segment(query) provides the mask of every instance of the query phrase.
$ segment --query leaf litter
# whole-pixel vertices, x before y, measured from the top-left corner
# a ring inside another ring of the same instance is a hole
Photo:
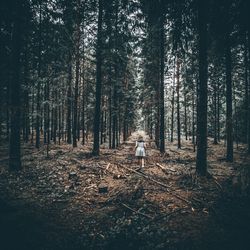
[[[233,164],[225,161],[225,148],[222,143],[214,146],[209,140],[208,161],[209,177],[198,177],[195,173],[195,155],[191,141],[182,140],[183,148],[178,150],[175,143],[167,145],[167,153],[161,154],[154,147],[153,142],[145,135],[148,146],[145,168],[139,170],[133,151],[134,143],[137,137],[137,133],[133,133],[129,139],[116,150],[107,149],[103,145],[100,157],[91,157],[91,145],[80,145],[72,150],[71,144],[51,145],[48,158],[42,149],[37,152],[29,147],[24,148],[23,163],[23,170],[17,173],[8,171],[7,166],[3,165],[0,170],[0,189],[1,199],[4,203],[16,206],[23,204],[38,215],[43,214],[53,224],[62,225],[64,235],[66,228],[70,232],[63,242],[54,242],[55,248],[66,249],[76,249],[80,246],[90,249],[114,249],[126,247],[126,249],[187,249],[200,249],[209,245],[204,239],[208,235],[219,235],[230,240],[230,236],[221,220],[223,214],[224,221],[228,219],[226,215],[232,211],[225,211],[224,204],[237,201],[243,202],[249,195],[249,156],[246,156],[243,144],[235,153],[235,160]],[[75,239],[73,244],[69,244],[71,237]],[[61,234],[61,229],[51,230]],[[243,211],[241,216],[247,216]]]

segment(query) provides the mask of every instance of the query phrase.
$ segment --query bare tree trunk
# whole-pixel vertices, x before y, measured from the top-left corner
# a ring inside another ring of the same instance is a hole
[[[193,148],[193,152],[195,152],[196,148],[195,133],[195,87],[193,87],[192,96],[192,138]]]
[[[71,131],[72,133],[71,124],[71,116],[72,96],[72,90],[71,86],[72,78],[71,58],[71,55],[69,55],[68,75],[68,81],[67,98],[67,143],[70,144],[71,144],[72,140]]]
[[[93,155],[99,155],[100,147],[100,139],[99,141],[100,135],[100,115],[101,109],[100,111],[101,101],[101,97],[102,77],[102,48],[102,33],[103,13],[103,0],[99,0],[98,15],[98,25],[97,38],[96,59],[96,97],[95,108],[94,123],[93,128],[94,126],[94,140],[93,151]]]
[[[232,74],[231,52],[230,37],[229,32],[228,30],[226,36],[225,53],[226,73],[226,128],[227,148],[227,153],[226,157],[228,162],[233,162],[233,135],[232,116],[232,79],[231,72]]]
[[[165,69],[164,58],[165,54],[164,53],[165,51],[164,46],[165,48],[164,40],[165,42],[164,36],[165,38],[164,23],[164,13],[161,13],[160,22],[160,66],[160,104],[159,102],[160,108],[160,152],[165,152],[165,119],[164,100],[164,67]]]
[[[248,64],[247,63],[246,68],[247,66],[248,65],[248,81],[247,88],[248,96],[247,100],[248,104],[247,115],[248,120],[247,125],[248,123],[247,133],[248,143],[247,141],[248,147],[248,154],[250,154],[250,26],[248,23]]]
[[[38,64],[38,74],[37,91],[37,98],[36,102],[37,108],[36,113],[37,111],[36,118],[36,148],[39,148],[40,146],[40,117],[41,113],[40,102],[40,97],[41,79],[41,51],[42,49],[41,44],[42,34],[41,17],[41,0],[39,3],[39,39]]]
[[[171,140],[170,138],[171,142],[173,142],[174,126],[174,112],[175,96],[175,70],[176,66],[175,59],[174,60],[174,64],[173,79],[173,88],[172,93],[171,108]]]
[[[81,24],[80,16],[80,12],[79,14],[80,8],[80,1],[78,0],[77,3],[78,7],[77,5],[78,12],[77,14],[76,41],[76,66],[75,85],[74,106],[74,110],[73,127],[73,147],[77,147],[77,129],[78,115],[77,117],[78,111],[78,98],[79,80],[80,62],[80,22]]]
[[[214,102],[213,100],[214,118],[213,116],[214,122],[214,142],[212,143],[217,144],[218,144],[217,135],[218,135],[217,130],[217,82],[214,82],[213,85],[214,89],[213,98]]]
[[[11,105],[10,122],[10,127],[9,150],[9,168],[12,170],[21,170],[20,141],[20,130],[21,108],[21,101],[20,96],[21,92],[20,69],[21,65],[20,64],[20,59],[22,43],[22,25],[21,21],[22,11],[22,4],[20,1],[16,1],[13,7],[14,15],[14,21],[12,37],[11,65],[11,70],[10,93],[10,101]]]
[[[220,84],[218,80],[217,87],[217,138],[219,143],[220,141],[220,94],[221,96],[220,92],[220,88],[219,84]]]
[[[208,75],[207,52],[207,13],[206,4],[203,2],[198,2],[198,26],[199,38],[198,42],[199,54],[199,80],[197,88],[197,98],[198,96],[197,103],[197,150],[196,167],[196,173],[203,176],[207,174],[207,81]]]
[[[83,65],[82,70],[83,68],[82,77],[82,107],[81,111],[82,109],[81,119],[82,135],[82,145],[86,144],[85,143],[85,65],[84,67],[85,63],[83,58]]]
[[[176,61],[177,65],[177,74],[176,72],[177,80],[177,84],[176,88],[177,94],[177,132],[178,144],[178,148],[181,148],[181,130],[180,125],[181,127],[180,122],[180,99],[179,101],[180,97],[180,60],[178,55],[177,58],[177,63]]]
[[[188,131],[187,126],[187,106],[186,93],[187,95],[185,88],[184,90],[184,125],[185,139],[188,140],[188,134],[187,129]]]

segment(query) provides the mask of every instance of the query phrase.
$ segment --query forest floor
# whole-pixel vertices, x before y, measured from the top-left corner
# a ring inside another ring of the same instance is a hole
[[[9,172],[7,168],[6,147],[0,147],[0,248],[4,250],[11,249],[73,249],[249,249],[250,227],[250,161],[242,144],[235,151],[235,163],[228,163],[225,159],[225,148],[223,144],[214,145],[209,140],[208,151],[208,169],[210,177],[197,177],[195,173],[195,155],[191,141],[182,140],[182,149],[177,149],[176,143],[168,143],[166,153],[161,155],[156,149],[153,142],[145,135],[148,146],[145,168],[138,170],[137,161],[134,156],[134,144],[139,132],[134,132],[129,139],[116,150],[102,148],[100,157],[91,157],[91,145],[79,146],[73,149],[71,145],[51,145],[49,157],[46,156],[46,149],[42,148],[38,151],[28,144],[23,145],[23,170],[19,172]]]

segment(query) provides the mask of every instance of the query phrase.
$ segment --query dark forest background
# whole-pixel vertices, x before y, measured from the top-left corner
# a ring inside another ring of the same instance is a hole
[[[250,17],[250,0],[0,0],[0,249],[73,249],[208,249],[249,249],[250,225]],[[135,155],[135,142],[140,136],[144,137],[147,147],[144,167],[140,167]]]
[[[224,140],[227,148],[226,159],[233,162],[233,144],[246,143],[250,153],[250,92],[249,88],[250,62],[250,35],[249,2],[245,0],[198,1],[194,0],[156,0],[129,1],[125,0],[52,0],[26,0],[22,1],[1,1],[0,8],[0,75],[0,108],[0,136],[2,144],[9,143],[9,165],[11,169],[21,169],[20,157],[23,143],[31,143],[37,148],[44,147],[49,155],[50,144],[68,143],[77,148],[77,143],[93,142],[93,154],[98,156],[101,144],[111,148],[116,148],[138,127],[145,129],[161,152],[165,151],[168,144],[176,138],[181,149],[181,138],[192,140],[195,151],[197,146],[197,173],[206,175],[206,152],[207,136],[213,138],[214,144]]]

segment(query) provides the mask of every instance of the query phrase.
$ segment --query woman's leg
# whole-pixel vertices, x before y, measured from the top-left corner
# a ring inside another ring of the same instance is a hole
[[[144,158],[142,156],[141,162],[141,166],[144,167]]]

